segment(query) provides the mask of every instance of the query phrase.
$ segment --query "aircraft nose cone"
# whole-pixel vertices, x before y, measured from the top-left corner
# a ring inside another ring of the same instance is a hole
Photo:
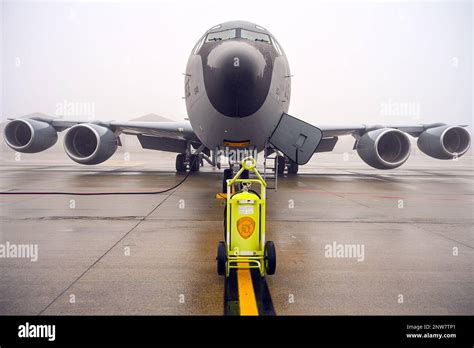
[[[240,41],[228,41],[226,42],[218,43],[209,50],[207,54],[203,58],[203,65],[204,81],[208,98],[215,109],[224,115],[230,117],[246,117],[256,112],[263,104],[268,94],[271,81],[272,69],[272,62],[270,57],[256,44]]]

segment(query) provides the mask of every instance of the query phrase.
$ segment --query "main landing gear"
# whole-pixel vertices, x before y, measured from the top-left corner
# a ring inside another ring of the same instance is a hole
[[[297,163],[292,161],[288,159],[283,156],[276,156],[275,159],[275,167],[279,168],[277,169],[279,175],[283,175],[285,170],[286,168],[289,174],[297,174],[298,172],[299,167]]]
[[[201,164],[201,160],[199,155],[195,155],[193,154],[188,156],[188,160],[186,160],[186,155],[185,153],[181,153],[176,156],[176,171],[179,172],[184,172],[188,169],[188,167],[191,172],[198,172]]]

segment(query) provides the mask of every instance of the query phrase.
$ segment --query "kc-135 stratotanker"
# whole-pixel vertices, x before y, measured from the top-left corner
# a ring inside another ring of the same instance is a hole
[[[74,120],[36,115],[26,118],[13,119],[5,127],[4,138],[9,147],[18,152],[35,153],[48,149],[57,142],[59,132],[65,131],[64,150],[74,162],[87,165],[98,164],[110,158],[121,144],[119,136],[124,134],[137,136],[143,148],[177,153],[176,171],[198,171],[205,161],[220,168],[220,157],[232,150],[243,150],[275,155],[276,168],[279,173],[297,173],[299,165],[305,165],[314,153],[332,151],[340,135],[352,135],[355,139],[354,148],[363,161],[376,169],[391,169],[399,167],[409,158],[411,145],[409,136],[416,137],[419,149],[429,156],[439,159],[453,159],[461,156],[469,150],[471,139],[465,125],[448,125],[444,123],[393,125],[373,125],[357,124],[340,126],[319,124],[311,125],[288,114],[291,92],[291,75],[288,61],[281,45],[271,33],[261,26],[245,21],[231,21],[214,26],[200,38],[190,54],[185,73],[185,99],[189,121],[178,122],[94,121]],[[224,171],[224,180],[232,177],[232,167],[241,163],[237,160],[229,160],[230,168]]]

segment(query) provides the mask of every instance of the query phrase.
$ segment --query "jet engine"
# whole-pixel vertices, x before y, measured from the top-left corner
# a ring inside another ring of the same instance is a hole
[[[4,133],[4,139],[9,147],[16,151],[26,153],[34,153],[43,151],[51,147],[57,142],[58,136],[56,130],[48,123],[31,119],[18,119],[11,121],[5,126]]]
[[[470,148],[471,140],[469,132],[464,127],[444,125],[426,130],[420,134],[417,144],[420,150],[431,157],[439,159],[451,159],[462,156]]]
[[[373,130],[366,133],[360,138],[357,144],[357,151],[362,160],[372,167],[380,169],[391,169],[396,168],[403,164],[409,157],[411,145],[407,134],[399,130],[390,128],[383,128],[381,129]]]
[[[77,163],[89,165],[98,164],[103,162],[111,157],[117,149],[118,145],[118,138],[113,131],[105,127],[94,124],[87,123],[75,125],[68,130],[64,138],[64,148],[68,156]]]

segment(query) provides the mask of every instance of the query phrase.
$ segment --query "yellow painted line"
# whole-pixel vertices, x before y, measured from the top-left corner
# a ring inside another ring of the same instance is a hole
[[[254,316],[258,315],[258,310],[251,276],[250,269],[237,269],[238,283],[238,289],[240,309],[240,315],[245,316]],[[242,263],[241,266],[248,266],[248,263]]]

